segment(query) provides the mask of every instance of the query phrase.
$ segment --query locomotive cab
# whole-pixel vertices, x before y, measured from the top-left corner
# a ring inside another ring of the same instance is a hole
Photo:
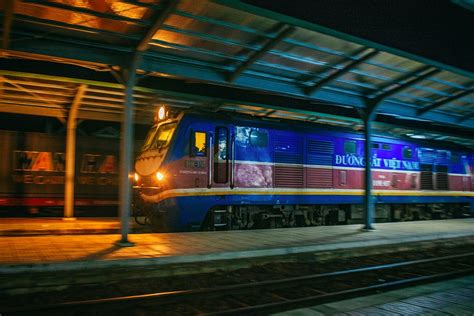
[[[148,133],[142,148],[138,156],[135,161],[135,169],[134,180],[135,182],[134,189],[137,189],[139,194],[143,200],[147,201],[147,197],[155,195],[164,189],[168,175],[164,167],[165,160],[170,149],[172,142],[171,142],[177,128],[181,116],[174,118],[167,118],[165,109],[163,107],[159,110],[158,118],[155,119],[155,123]]]

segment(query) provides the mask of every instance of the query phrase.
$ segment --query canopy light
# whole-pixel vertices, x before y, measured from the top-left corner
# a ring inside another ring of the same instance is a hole
[[[426,136],[424,135],[419,134],[407,133],[406,135],[412,138],[417,139],[426,139]]]
[[[158,118],[159,120],[163,120],[166,116],[166,110],[164,106],[161,106],[158,111]]]

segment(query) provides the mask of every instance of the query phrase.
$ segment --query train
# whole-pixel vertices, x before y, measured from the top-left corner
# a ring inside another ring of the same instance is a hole
[[[1,130],[0,135],[0,151],[2,155],[0,162],[0,216],[27,216],[31,215],[62,216],[64,204],[65,160],[65,136],[51,135],[46,133],[13,131]],[[118,159],[119,139],[90,136],[77,136],[75,180],[75,216],[117,216],[118,200]]]
[[[168,116],[166,110],[160,109],[159,116],[149,132],[142,148],[135,161],[134,206],[146,210],[155,231],[183,231],[294,227],[324,225],[355,224],[364,222],[364,135],[359,131],[309,123],[269,119],[232,113],[184,111]],[[385,135],[378,135],[373,138],[371,156],[373,194],[376,205],[374,219],[379,222],[437,219],[472,216],[474,209],[474,152],[466,148],[449,144],[426,143],[421,140]]]

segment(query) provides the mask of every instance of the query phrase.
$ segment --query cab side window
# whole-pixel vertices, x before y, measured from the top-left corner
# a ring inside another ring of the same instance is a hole
[[[354,141],[345,141],[344,144],[344,148],[345,154],[356,154],[356,142]]]
[[[194,157],[199,156],[206,156],[207,142],[207,137],[206,132],[194,131],[191,132],[190,149],[190,156]]]
[[[252,130],[250,133],[250,145],[251,145],[255,147],[267,147],[268,145],[268,134],[266,131]]]
[[[225,127],[217,127],[215,132],[216,140],[214,146],[214,182],[219,183],[228,183],[229,158],[229,150],[228,146],[229,142],[229,130]]]
[[[406,159],[412,159],[413,157],[413,152],[411,148],[406,146],[403,149],[403,158]]]

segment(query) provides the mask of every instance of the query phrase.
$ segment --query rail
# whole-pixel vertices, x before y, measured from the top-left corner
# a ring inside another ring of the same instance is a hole
[[[331,272],[240,284],[229,285],[207,288],[161,292],[138,295],[113,297],[80,301],[74,301],[55,304],[28,306],[6,309],[2,311],[9,315],[18,313],[33,312],[51,312],[89,310],[133,310],[141,308],[151,308],[155,311],[159,308],[181,304],[189,304],[194,314],[225,315],[237,315],[247,313],[275,312],[315,305],[332,301],[369,294],[378,291],[387,290],[456,277],[474,273],[474,252],[452,255],[435,258],[406,261]],[[279,298],[278,302],[258,302],[250,306],[246,303],[242,303],[234,298],[233,302],[240,306],[211,311],[197,311],[198,302],[204,299],[244,295],[251,295],[255,300],[255,294],[263,296],[266,290],[274,297]],[[352,287],[331,291],[312,288],[322,284],[339,283],[344,282],[340,277],[357,276],[359,287],[351,283]],[[305,295],[295,298],[284,298],[277,290],[292,288],[300,290],[307,287],[311,289],[311,295]],[[410,268],[410,273],[402,272],[406,268]],[[430,273],[441,268],[443,272]],[[402,271],[397,277],[397,269]],[[388,271],[386,275],[380,273]],[[446,264],[440,265],[441,261]]]

